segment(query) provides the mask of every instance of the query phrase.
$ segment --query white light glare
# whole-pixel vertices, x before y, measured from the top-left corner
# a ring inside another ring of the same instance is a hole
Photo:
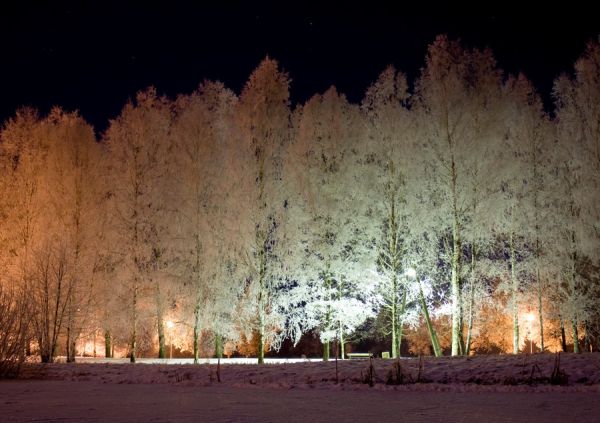
[[[415,269],[413,268],[407,268],[405,272],[405,275],[411,278],[416,278],[416,274],[417,274]]]

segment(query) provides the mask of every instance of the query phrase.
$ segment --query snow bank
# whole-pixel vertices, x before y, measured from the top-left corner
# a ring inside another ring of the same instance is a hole
[[[336,377],[336,361],[323,362],[316,360],[272,359],[262,366],[247,363],[244,359],[222,359],[219,366],[216,360],[210,360],[198,365],[189,364],[186,360],[143,360],[133,365],[122,359],[83,360],[78,363],[30,364],[24,370],[21,378],[75,381],[89,381],[113,384],[174,384],[194,386],[222,385],[239,388],[308,389],[351,390],[359,389],[388,390],[443,391],[465,392],[469,391],[553,391],[557,390],[582,391],[600,391],[600,354],[560,354],[560,367],[556,368],[556,355],[544,354],[514,356],[510,355],[435,358],[431,357],[392,360],[377,359],[369,360],[338,360]]]

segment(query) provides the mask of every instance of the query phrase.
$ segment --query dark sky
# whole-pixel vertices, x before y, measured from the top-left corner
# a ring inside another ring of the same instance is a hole
[[[591,11],[582,10],[543,17],[483,13],[479,15],[439,12],[432,15],[408,13],[388,7],[356,8],[348,6],[334,10],[301,9],[300,2],[283,2],[290,10],[253,7],[232,8],[204,5],[200,2],[116,2],[47,2],[47,6],[7,5],[4,1],[0,7],[0,41],[2,50],[0,66],[0,119],[4,120],[25,104],[45,111],[55,103],[69,110],[77,110],[100,131],[134,93],[150,85],[156,86],[159,92],[172,96],[193,91],[203,79],[220,79],[238,93],[249,74],[266,54],[277,59],[292,78],[292,101],[303,101],[314,93],[323,91],[333,84],[353,101],[359,101],[366,88],[388,64],[393,64],[414,79],[423,63],[426,48],[437,34],[445,33],[462,40],[467,47],[491,47],[501,67],[510,72],[523,71],[532,79],[548,103],[552,81],[560,72],[570,72],[574,61],[583,52],[586,42],[600,34],[600,19]]]

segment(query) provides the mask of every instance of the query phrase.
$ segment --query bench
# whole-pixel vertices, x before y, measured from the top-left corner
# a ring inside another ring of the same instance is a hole
[[[347,353],[346,355],[348,359],[359,358],[368,358],[373,357],[373,354],[371,353]]]

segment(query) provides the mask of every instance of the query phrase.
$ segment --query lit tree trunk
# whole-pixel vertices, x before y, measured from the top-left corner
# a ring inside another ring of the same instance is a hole
[[[543,298],[542,283],[541,283],[539,267],[537,268],[538,294],[538,315],[540,330],[539,334],[540,336],[540,351],[543,352],[545,351],[544,339],[543,320],[543,307],[542,302]]]
[[[398,347],[398,357],[402,356],[401,355],[401,343],[403,334],[403,330],[404,314],[406,306],[407,298],[407,290],[405,289],[403,290],[401,306],[399,312],[398,333],[397,337]]]
[[[573,341],[574,353],[580,353],[579,343],[579,339],[577,321],[576,319],[573,319],[571,323],[572,327],[572,335]]]
[[[264,364],[265,330],[266,296],[267,294],[265,285],[267,252],[268,232],[263,235],[260,230],[256,234],[256,238],[259,257],[259,272],[258,276],[259,280],[258,304],[258,308],[257,312],[258,316],[258,364]],[[260,210],[263,211],[267,208],[264,198],[265,181],[264,178],[265,160],[264,153],[259,156],[258,176],[257,179],[259,188],[258,201]],[[261,222],[265,224],[268,222]]]
[[[471,246],[471,257],[470,276],[468,312],[467,335],[464,347],[464,355],[468,356],[470,354],[472,338],[472,332],[475,312],[474,301],[476,276],[476,270],[477,250],[475,238],[472,239]],[[474,221],[477,215],[478,195],[477,191],[478,173],[477,171],[472,174],[473,179],[472,202],[472,214]]]
[[[219,359],[223,357],[223,338],[221,334],[217,332],[215,334],[215,357]]]
[[[155,278],[155,297],[157,318],[158,340],[159,341],[158,358],[162,359],[166,358],[165,334],[163,318],[163,308],[161,294],[159,284]]]
[[[338,317],[338,330],[339,334],[338,336],[340,347],[340,359],[344,360],[345,358],[344,334],[343,331],[343,321],[339,318],[339,314]],[[341,279],[341,277],[338,282],[338,299],[341,299],[343,295],[343,283]]]
[[[539,195],[540,185],[534,185],[534,198],[533,196],[534,208],[535,234],[535,268],[537,281],[538,311],[539,327],[540,351],[544,353],[545,347],[544,341],[543,316],[543,288],[540,273],[540,236]],[[532,149],[533,177],[534,184],[537,184],[540,179],[538,168],[538,152],[535,143]]]
[[[164,325],[161,318],[161,320],[158,320],[158,337],[159,345],[158,354],[158,358],[162,359],[166,358],[165,349],[166,351],[165,338],[164,329]]]
[[[264,244],[261,244],[260,259],[259,287],[258,302],[258,364],[264,364],[265,324],[265,310],[266,306],[265,302],[266,298],[265,286],[266,266],[266,259],[265,257],[266,253]]]
[[[435,357],[441,356],[441,349],[437,337],[437,335],[430,319],[427,306],[420,281],[419,282],[419,292],[421,304],[427,327],[430,337]]]
[[[469,289],[469,308],[468,323],[467,336],[465,348],[465,355],[469,355],[470,353],[472,337],[472,332],[474,317],[474,295],[475,275],[476,259],[475,257],[476,253],[476,249],[474,245],[472,245],[471,258],[471,279]]]
[[[67,331],[66,342],[66,361],[69,363],[75,362],[75,347],[74,322],[74,316],[75,310],[73,304],[73,294],[72,289],[69,296],[67,300],[67,309],[68,311],[66,333]]]
[[[590,352],[590,349],[591,345],[589,331],[588,323],[586,320],[584,323],[584,351],[586,352]]]
[[[322,342],[323,348],[323,361],[328,361],[330,356],[330,342],[328,341],[324,341],[326,342]]]
[[[398,327],[398,320],[396,300],[397,295],[395,292],[392,297],[391,311],[392,337],[392,358],[396,358],[399,356],[400,344],[399,346]],[[396,288],[396,278],[394,275],[392,284],[394,291]]]
[[[104,334],[105,346],[105,358],[112,358],[111,341],[111,334],[109,330],[106,330]]]
[[[342,321],[339,321],[339,329],[340,349],[340,359],[344,360],[345,358],[345,349],[344,342],[343,325]]]
[[[130,349],[131,351],[130,360],[131,364],[136,362],[137,347],[138,301],[138,292],[140,281],[140,268],[142,261],[140,254],[140,237],[141,239],[140,228],[139,203],[141,199],[142,189],[140,185],[140,181],[136,172],[133,186],[134,187],[133,224],[133,242],[132,242],[134,254],[133,258],[134,272],[131,305],[132,306],[131,315],[132,320],[131,322],[132,328]],[[135,157],[137,160],[137,151]],[[138,170],[136,165],[136,170]]]
[[[460,260],[461,246],[459,237],[460,233],[460,228],[458,212],[457,195],[457,177],[456,166],[453,153],[451,156],[451,191],[452,197],[453,229],[453,245],[451,269],[451,289],[452,311],[452,347],[451,352],[452,356],[457,356],[461,353],[462,335],[461,324],[462,320],[461,316],[462,312],[460,278]],[[452,144],[450,135],[448,133],[448,141],[451,146]]]
[[[330,356],[330,342],[331,341],[327,340],[323,343],[323,361],[328,361]],[[327,309],[325,324],[325,331],[329,331],[330,330],[331,320],[331,305],[328,304]]]
[[[331,275],[329,271],[329,263],[327,269],[325,280],[325,290],[327,293],[327,312],[325,318],[325,324],[324,329],[326,332],[330,331],[331,327],[332,314],[331,305],[331,288],[332,280]],[[323,361],[328,361],[330,357],[330,341],[328,340],[323,343]]]
[[[76,350],[76,338],[71,334],[70,338],[67,342],[68,346],[67,351],[67,356],[66,358],[68,363],[71,363],[75,362]]]
[[[138,293],[138,286],[137,275],[134,280],[134,283],[132,299],[132,329],[131,342],[130,349],[131,347],[130,363],[136,363],[137,345],[137,323],[138,313],[137,309]]]
[[[463,281],[459,279],[460,284],[459,299],[459,355],[464,355],[465,353],[464,327],[464,295],[462,287]]]
[[[392,338],[392,358],[399,358],[400,350],[399,328],[398,325],[400,316],[398,308],[399,292],[399,284],[398,275],[401,265],[401,260],[399,248],[399,225],[396,207],[396,193],[394,190],[396,177],[394,164],[391,159],[388,164],[389,173],[388,190],[389,207],[388,222],[388,234],[387,256],[385,259],[391,280],[390,305],[390,314]]]
[[[577,259],[576,240],[574,230],[571,235],[571,246],[572,250],[571,257],[572,258],[571,263],[570,288],[570,311],[572,316],[571,321],[574,353],[579,353],[580,351],[579,346],[577,322],[577,307],[576,303],[578,295],[577,294],[577,288],[576,284],[577,270],[576,271]],[[572,210],[573,206],[571,206]]]
[[[518,279],[516,273],[516,262],[513,231],[511,231],[509,240],[511,272],[511,294],[513,325],[513,353],[518,355],[519,349],[519,332],[518,309]]]
[[[265,320],[264,311],[260,303],[258,313],[258,339],[258,364],[264,364],[264,327],[265,326],[264,321]],[[259,303],[262,302],[262,295],[259,295]]]
[[[197,302],[194,308],[194,315],[193,338],[193,344],[194,364],[198,364],[199,360],[199,347],[200,325],[200,306],[198,302]]]
[[[199,340],[201,332],[200,328],[201,320],[201,306],[203,302],[203,295],[202,280],[200,274],[202,244],[200,234],[202,232],[197,219],[195,226],[195,230],[196,232],[194,237],[195,249],[195,255],[194,260],[195,270],[192,277],[193,281],[196,285],[194,313],[193,340],[193,344],[194,364],[198,364],[199,360]],[[195,201],[196,205],[196,216],[202,216],[202,210],[200,201]],[[197,193],[201,190],[196,185],[196,199],[200,198],[200,194]],[[199,181],[202,180],[198,175],[194,180]]]

